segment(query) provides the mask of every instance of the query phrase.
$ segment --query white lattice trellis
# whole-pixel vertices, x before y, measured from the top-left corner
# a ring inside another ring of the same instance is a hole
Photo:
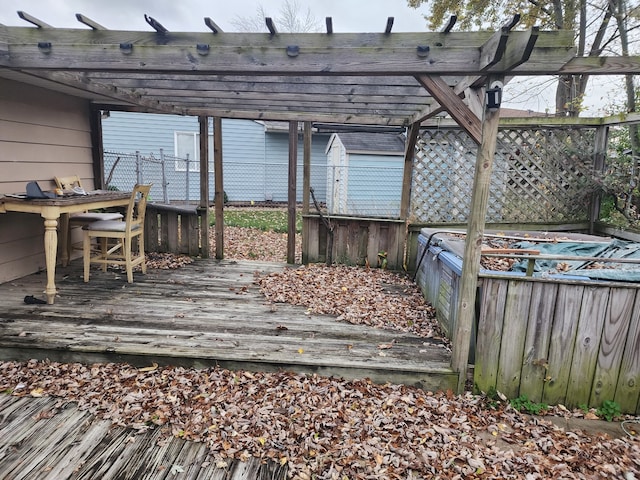
[[[584,221],[588,215],[588,202],[591,191],[589,187],[593,150],[594,128],[571,129],[555,128],[517,129],[500,129],[496,147],[486,221],[492,223],[509,222],[541,223]],[[414,223],[465,223],[469,212],[477,147],[467,134],[457,129],[436,129],[422,131],[416,147],[412,181],[411,218]]]

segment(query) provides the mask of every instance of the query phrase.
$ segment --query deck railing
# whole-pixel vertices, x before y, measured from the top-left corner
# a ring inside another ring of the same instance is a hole
[[[400,220],[324,215],[329,227],[324,223],[319,215],[303,215],[303,234],[302,259],[303,263],[327,262],[350,265],[368,265],[372,267],[380,267],[392,270],[401,270],[403,266],[404,240],[406,227],[404,221]]]
[[[201,234],[202,217],[205,216],[204,221],[208,221],[207,215],[202,215],[197,208],[189,206],[179,206],[159,204],[148,204],[145,219],[145,249],[149,252],[166,252],[196,256],[207,256],[202,247]]]

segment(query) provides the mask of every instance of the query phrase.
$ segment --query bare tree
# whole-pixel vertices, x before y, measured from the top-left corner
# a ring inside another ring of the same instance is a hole
[[[639,28],[637,0],[628,0],[634,5],[628,5],[626,1],[611,0],[523,0],[406,0],[409,6],[415,8],[425,5],[431,6],[431,13],[424,17],[430,28],[436,28],[448,19],[448,15],[457,14],[462,29],[472,26],[491,26],[495,28],[505,21],[505,12],[522,12],[522,24],[527,27],[535,24],[544,28],[572,30],[576,32],[577,56],[599,56],[604,52],[624,55],[623,35]],[[588,75],[564,75],[559,77],[556,92],[556,116],[579,116],[589,77]],[[625,28],[625,32],[621,33],[621,28]]]
[[[242,16],[236,16],[231,22],[234,27],[239,31],[248,32],[260,32],[267,31],[266,22],[266,17],[271,17],[279,31],[287,33],[302,33],[317,32],[321,31],[322,26],[312,13],[309,8],[303,12],[298,0],[285,0],[281,6],[277,16],[269,14],[262,5],[258,5],[257,11],[255,15],[250,17]]]

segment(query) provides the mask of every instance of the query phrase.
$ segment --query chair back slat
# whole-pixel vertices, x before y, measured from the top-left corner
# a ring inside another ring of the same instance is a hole
[[[58,177],[54,177],[54,180],[58,189],[67,190],[71,190],[75,187],[79,187],[82,188],[80,177],[77,175],[68,175],[70,176]]]
[[[143,228],[146,211],[147,200],[152,185],[135,184],[127,209],[126,218],[125,217],[127,233],[129,233],[133,227]]]

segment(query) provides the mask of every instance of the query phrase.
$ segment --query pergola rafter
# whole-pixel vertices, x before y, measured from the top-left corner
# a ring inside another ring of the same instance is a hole
[[[93,20],[77,13],[77,20],[90,29],[57,29],[23,11],[20,16],[37,27],[0,27],[0,75],[24,74],[23,81],[78,90],[105,108],[189,115],[204,115],[266,120],[317,121],[408,126],[444,111],[464,122],[475,116],[471,128],[477,141],[483,92],[488,75],[529,75],[583,72],[621,73],[636,69],[640,62],[635,56],[624,59],[574,59],[573,34],[567,31],[541,32],[536,28],[516,32],[517,16],[497,32],[451,32],[391,33],[392,18],[381,33],[336,33],[330,28],[327,33],[224,33],[208,16],[204,22],[211,32],[172,32],[156,19],[146,17],[154,32],[111,31]],[[425,89],[425,83],[438,84],[438,92]],[[337,117],[332,120],[326,118],[333,112]]]
[[[496,34],[489,32],[391,33],[392,19],[388,20],[384,31],[379,33],[313,33],[309,34],[257,33],[224,33],[207,17],[204,22],[213,32],[171,32],[153,17],[146,17],[155,32],[110,31],[79,13],[77,19],[91,29],[56,29],[22,12],[38,28],[2,27],[2,36],[7,38],[7,55],[0,56],[0,66],[27,75],[31,80],[48,81],[95,95],[95,103],[108,108],[179,114],[299,121],[309,120],[405,126],[452,106],[438,103],[416,78],[441,76],[438,82],[454,88],[462,78],[475,78],[476,86],[482,87],[481,79],[498,68],[511,67],[498,61],[505,53],[531,43],[531,32],[515,32],[506,27]],[[546,32],[529,52],[541,65],[562,67],[572,56],[572,32]],[[331,120],[326,117],[332,113],[337,117]],[[460,109],[456,101],[452,108]]]

